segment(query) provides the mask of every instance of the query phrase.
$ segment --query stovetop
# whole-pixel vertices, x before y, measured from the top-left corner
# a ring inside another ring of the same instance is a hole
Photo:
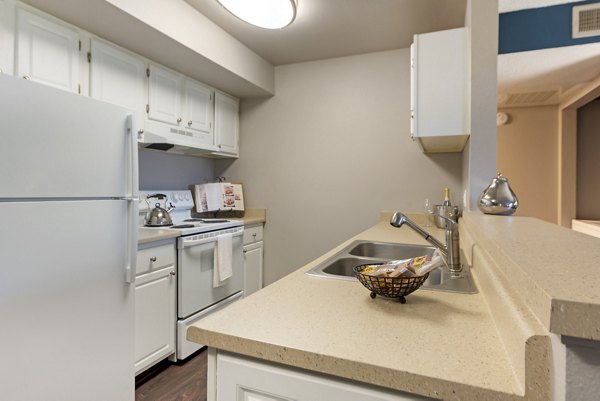
[[[244,225],[242,221],[230,220],[217,218],[213,219],[199,218],[192,217],[192,211],[195,210],[195,204],[190,190],[165,191],[157,190],[140,190],[139,196],[140,198],[139,204],[140,226],[148,228],[178,230],[181,235],[188,235],[213,231],[236,227]],[[166,209],[170,207],[175,207],[169,214],[174,225],[170,226],[150,227],[144,225],[145,214],[155,207],[155,203],[160,203],[161,207]],[[147,200],[147,195],[160,194],[166,195],[164,199],[151,198]]]

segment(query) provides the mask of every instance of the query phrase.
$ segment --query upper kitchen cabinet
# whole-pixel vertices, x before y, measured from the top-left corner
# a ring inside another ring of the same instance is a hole
[[[61,23],[57,20],[43,17],[21,8],[17,8],[15,52],[15,74],[21,77],[75,93],[80,93],[80,74],[81,58],[80,53],[81,45],[79,32],[67,25]]]
[[[152,63],[147,68],[148,86],[148,100],[146,104],[147,117],[144,126],[138,138],[146,147],[199,156],[215,151],[213,126],[214,110],[213,100],[214,94],[213,89],[173,71]]]
[[[212,140],[213,124],[213,107],[212,103],[213,93],[212,89],[176,73],[155,65],[151,64],[148,69],[149,86],[147,111],[149,119],[178,127],[210,134]]]
[[[218,148],[220,153],[237,157],[239,153],[238,139],[239,137],[239,100],[218,92],[215,92],[215,143]]]
[[[89,55],[90,67],[90,96],[108,102],[139,112],[137,124],[142,124],[143,111],[145,103],[145,90],[146,62],[140,57],[98,39],[92,38]]]
[[[186,118],[185,125],[188,129],[210,133],[213,129],[213,90],[210,88],[188,79],[184,79],[184,93],[185,91],[184,102],[185,112]]]
[[[466,28],[460,28],[449,30],[415,35],[411,50],[411,137],[417,141],[425,153],[450,152],[461,152],[468,138],[468,123],[467,116],[468,94],[468,80],[467,71],[468,61]]]
[[[146,110],[148,115],[148,119],[177,127],[182,123],[183,115],[181,108],[182,86],[182,80],[178,74],[165,69],[151,63],[147,70],[148,78],[148,100]]]

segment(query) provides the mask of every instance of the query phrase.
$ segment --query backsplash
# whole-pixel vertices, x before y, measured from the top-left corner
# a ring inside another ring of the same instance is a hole
[[[214,160],[205,158],[172,154],[159,151],[143,149],[139,149],[139,189],[146,189],[176,190],[187,189],[190,185],[208,182],[213,182],[215,178],[214,167]]]

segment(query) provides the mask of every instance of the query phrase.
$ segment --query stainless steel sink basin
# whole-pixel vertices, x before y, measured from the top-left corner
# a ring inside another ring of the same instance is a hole
[[[358,265],[384,262],[390,260],[406,259],[424,255],[430,256],[436,251],[434,247],[422,245],[377,242],[360,240],[353,242],[331,257],[308,271],[306,274],[317,277],[358,281],[354,275],[353,268]],[[421,289],[463,293],[476,293],[477,291],[471,278],[469,266],[463,262],[463,272],[458,276],[453,276],[446,267],[432,271]]]
[[[428,246],[405,244],[378,242],[359,242],[349,250],[348,254],[363,257],[391,260],[398,260],[412,258],[424,255],[431,256],[436,248]]]

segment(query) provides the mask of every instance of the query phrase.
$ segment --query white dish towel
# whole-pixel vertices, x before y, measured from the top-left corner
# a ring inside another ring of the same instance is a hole
[[[213,288],[221,286],[226,280],[232,276],[232,258],[233,254],[232,245],[232,233],[228,233],[217,236],[217,243],[214,252],[213,282]]]

